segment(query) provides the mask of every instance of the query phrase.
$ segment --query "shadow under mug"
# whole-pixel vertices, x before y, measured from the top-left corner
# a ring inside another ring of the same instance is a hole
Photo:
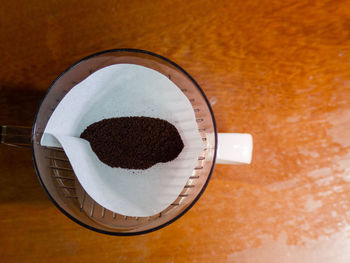
[[[17,146],[26,146],[31,147],[35,170],[42,186],[47,194],[60,211],[77,223],[89,229],[102,233],[114,235],[133,235],[147,233],[161,228],[173,222],[189,210],[201,196],[209,181],[216,163],[236,164],[243,163],[250,163],[252,152],[252,137],[248,134],[226,133],[217,133],[213,112],[203,91],[192,77],[178,65],[168,59],[156,54],[147,51],[131,49],[113,49],[91,55],[79,61],[67,69],[56,79],[48,90],[38,110],[32,128],[1,125],[1,143]],[[64,152],[61,148],[44,147],[40,145],[40,140],[50,116],[64,96],[77,84],[96,71],[110,65],[123,63],[140,65],[156,70],[167,77],[176,84],[186,96],[192,105],[195,114],[199,132],[205,145],[204,149],[198,157],[197,165],[189,176],[189,180],[176,200],[160,213],[149,217],[133,217],[121,215],[108,210],[97,203],[89,196],[81,186]]]

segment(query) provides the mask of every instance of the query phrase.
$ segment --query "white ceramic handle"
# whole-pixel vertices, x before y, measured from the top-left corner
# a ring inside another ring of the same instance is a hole
[[[249,164],[252,158],[253,142],[252,136],[250,134],[238,133],[218,133],[218,143],[217,156],[216,163],[223,164]]]

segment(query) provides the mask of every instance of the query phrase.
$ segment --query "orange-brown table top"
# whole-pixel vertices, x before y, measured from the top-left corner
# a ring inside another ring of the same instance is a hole
[[[254,155],[251,165],[233,166],[217,165],[209,186],[200,200],[184,217],[169,226],[153,233],[134,237],[116,237],[103,235],[84,229],[67,218],[48,200],[36,177],[32,164],[30,151],[0,145],[0,257],[2,262],[231,262],[239,263],[300,262],[350,262],[350,38],[350,1],[247,0],[226,1],[140,1],[4,1],[0,9],[0,123],[31,125],[36,108],[45,91],[58,74],[79,59],[89,54],[106,49],[127,47],[149,50],[167,57],[181,65],[198,81],[210,99],[220,132],[250,132],[254,138]]]

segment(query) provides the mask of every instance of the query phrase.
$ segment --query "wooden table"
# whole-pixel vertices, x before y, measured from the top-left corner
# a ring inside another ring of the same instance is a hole
[[[250,132],[254,138],[254,157],[251,165],[233,166],[217,165],[210,184],[199,202],[182,218],[169,226],[153,233],[134,237],[113,237],[92,232],[76,224],[60,213],[44,193],[34,173],[30,151],[0,145],[0,262],[232,262],[239,263],[350,262],[350,26],[350,1],[245,0],[241,1],[177,1],[173,0],[159,1],[36,1],[2,0],[0,11],[0,124],[31,125],[38,103],[53,80],[66,68],[84,56],[102,50],[125,47],[149,50],[169,58],[184,67],[199,83],[205,91],[214,110],[219,130],[223,132]]]

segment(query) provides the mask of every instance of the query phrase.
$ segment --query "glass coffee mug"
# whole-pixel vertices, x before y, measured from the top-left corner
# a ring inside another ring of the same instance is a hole
[[[89,56],[76,63],[60,75],[53,83],[47,92],[39,108],[32,128],[1,125],[1,143],[17,146],[31,146],[35,170],[42,186],[52,201],[64,214],[77,223],[89,229],[102,233],[114,235],[133,235],[147,233],[161,228],[173,222],[189,210],[198,200],[208,184],[214,168],[215,163],[237,164],[244,163],[250,163],[252,152],[252,137],[248,134],[217,133],[213,112],[203,91],[192,77],[177,64],[159,55],[147,51],[130,49],[117,49],[102,52]],[[189,180],[176,200],[160,213],[149,217],[133,217],[121,215],[108,210],[97,203],[87,194],[78,181],[64,151],[60,148],[45,147],[40,145],[40,140],[50,116],[63,97],[77,84],[94,72],[107,66],[124,63],[140,65],[156,70],[167,77],[176,84],[186,96],[192,105],[200,134],[204,143],[205,147],[199,156],[197,165],[189,176]]]

